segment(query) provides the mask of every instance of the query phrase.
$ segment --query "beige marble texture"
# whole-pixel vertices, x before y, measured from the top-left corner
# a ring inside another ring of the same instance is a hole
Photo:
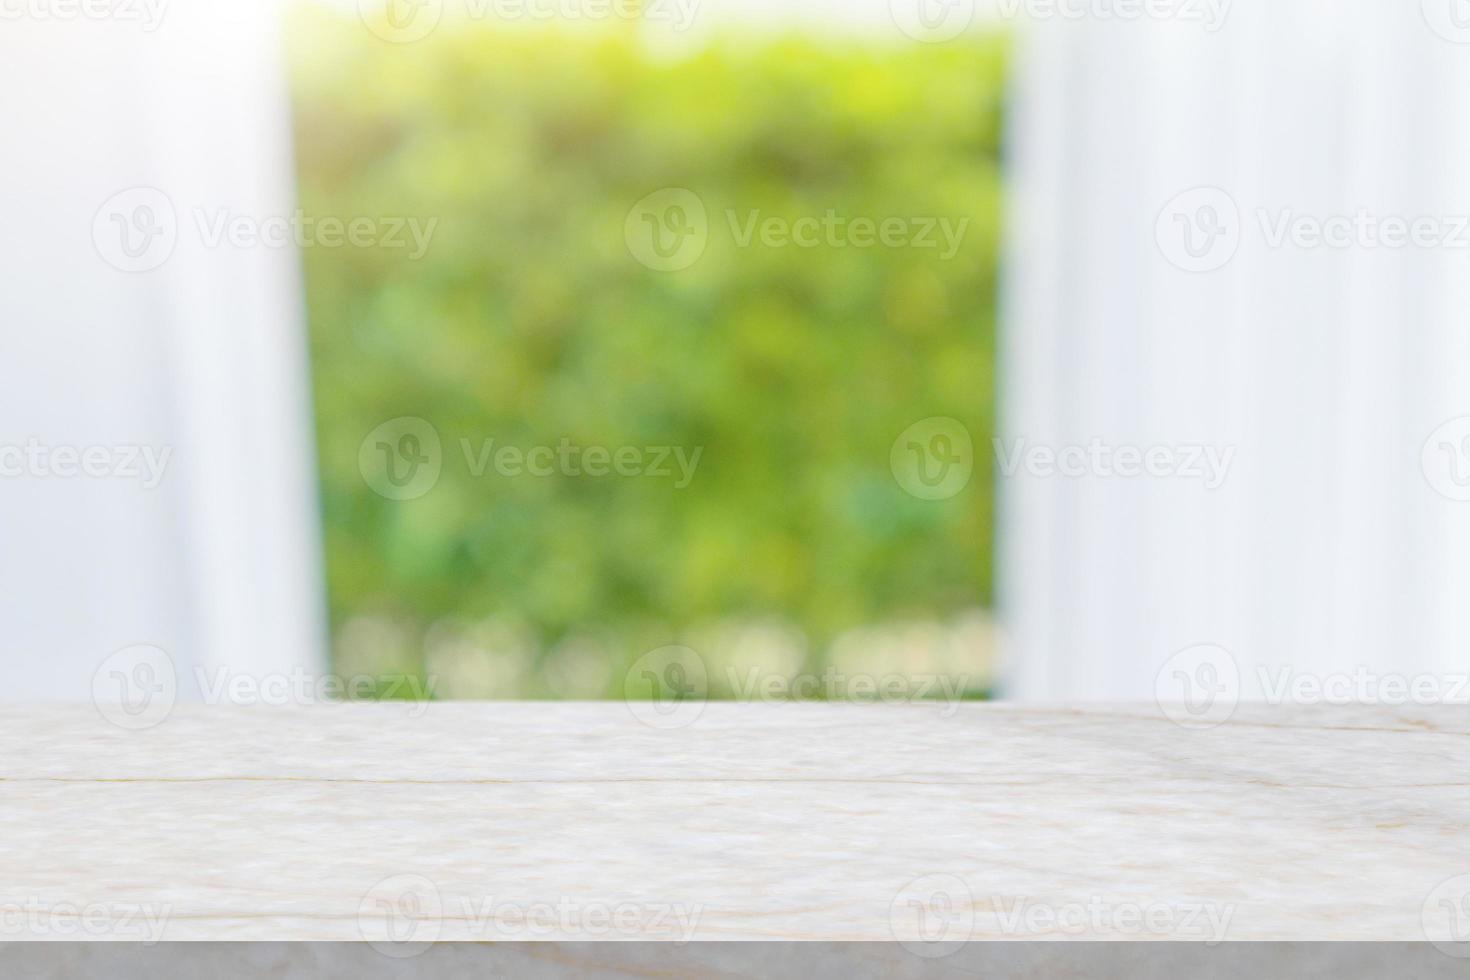
[[[0,708],[0,938],[288,939],[369,940],[388,956],[417,954],[434,941],[551,939],[902,940],[913,956],[942,957],[961,939],[1435,940],[1456,956],[1470,872],[1470,715],[1460,708],[1241,708],[1215,730],[1184,730],[1150,707],[710,705],[687,727],[649,728],[621,704],[448,704],[179,709],[147,731],[122,730],[89,706]]]

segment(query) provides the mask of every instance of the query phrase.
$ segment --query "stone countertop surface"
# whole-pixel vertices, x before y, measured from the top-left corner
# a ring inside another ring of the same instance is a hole
[[[0,938],[279,939],[368,941],[387,955],[410,955],[439,940],[690,939],[898,940],[916,956],[943,956],[964,939],[1430,940],[1452,955],[1470,955],[1470,717],[1460,708],[1240,706],[1226,723],[1206,729],[1179,726],[1155,706],[707,704],[693,717],[664,718],[621,704],[439,703],[268,707],[178,707],[159,725],[130,731],[90,706],[0,707]]]

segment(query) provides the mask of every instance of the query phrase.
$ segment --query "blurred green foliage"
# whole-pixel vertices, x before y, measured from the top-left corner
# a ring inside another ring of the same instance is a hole
[[[993,37],[942,45],[727,39],[677,53],[645,47],[636,31],[444,30],[413,45],[386,44],[352,20],[311,10],[296,17],[293,68],[301,201],[307,215],[438,218],[429,251],[415,262],[404,249],[314,247],[305,256],[331,606],[338,658],[360,663],[343,628],[363,615],[396,624],[403,642],[385,662],[419,671],[432,624],[511,616],[530,637],[532,672],[556,644],[592,630],[623,666],[655,644],[681,641],[696,625],[741,616],[789,624],[814,667],[840,632],[868,623],[940,619],[989,604],[993,505],[987,461],[994,416],[994,308],[1001,199],[999,152],[1005,44]],[[461,447],[493,438],[498,446],[704,447],[696,478],[682,491],[669,478],[473,476]],[[904,247],[737,247],[726,210],[747,216],[940,217],[971,220],[957,255]],[[907,426],[932,415],[961,419],[975,438],[977,474],[963,495],[934,503],[905,494],[890,471],[889,448]],[[428,419],[443,438],[443,476],[426,497],[398,503],[375,494],[358,470],[359,445],[376,425],[402,415]],[[692,189],[709,208],[709,249],[689,270],[657,273],[634,261],[623,234],[630,207],[669,186]],[[557,694],[532,680],[496,694]]]

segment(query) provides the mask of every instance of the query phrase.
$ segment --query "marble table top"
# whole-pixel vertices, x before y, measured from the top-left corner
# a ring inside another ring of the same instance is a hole
[[[272,939],[365,940],[389,956],[410,956],[439,941],[594,939],[899,941],[915,957],[944,957],[967,939],[1429,940],[1451,956],[1470,955],[1470,715],[1457,708],[1239,707],[1227,722],[1206,730],[1178,726],[1154,706],[1037,707],[993,704],[877,706],[710,704],[680,728],[661,727],[622,704],[430,704],[238,708],[179,707],[160,725],[129,731],[90,706],[0,707],[0,938]]]

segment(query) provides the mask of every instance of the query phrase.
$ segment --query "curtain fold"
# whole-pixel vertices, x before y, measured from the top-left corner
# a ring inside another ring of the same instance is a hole
[[[84,699],[92,696],[93,673],[114,651],[142,643],[164,649],[178,672],[180,699],[198,698],[199,671],[261,674],[325,668],[326,656],[309,391],[298,260],[292,248],[214,239],[221,217],[258,221],[292,214],[295,206],[278,4],[181,1],[155,7],[152,23],[118,15],[60,21],[37,16],[7,22],[0,38],[0,114],[5,121],[0,247],[0,514],[0,651],[6,699]],[[71,454],[92,453],[86,472],[64,464]]]
[[[1010,247],[1002,359],[1004,440],[1049,446],[1213,447],[1234,457],[1218,489],[1186,477],[1047,476],[1025,471],[1002,479],[1000,602],[1008,636],[1006,694],[1025,699],[1154,699],[1161,669],[1177,651],[1207,643],[1229,652],[1242,699],[1262,699],[1282,671],[1321,676],[1363,669],[1406,676],[1467,670],[1464,596],[1470,593],[1470,504],[1458,500],[1444,467],[1470,463],[1456,420],[1470,415],[1470,236],[1459,223],[1470,211],[1470,121],[1459,102],[1470,87],[1470,47],[1434,16],[1436,4],[1372,0],[1346,5],[1303,0],[1238,0],[1218,32],[1175,21],[1033,23],[1024,34],[1012,99]],[[1442,240],[1427,246],[1386,244],[1381,229],[1428,218]],[[1347,219],[1346,247],[1311,242],[1313,225],[1337,237]]]

